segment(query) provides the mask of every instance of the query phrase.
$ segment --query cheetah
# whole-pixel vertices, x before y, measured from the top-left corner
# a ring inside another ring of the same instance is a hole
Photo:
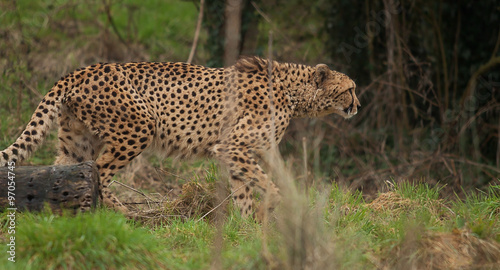
[[[59,144],[55,164],[71,164],[95,160],[99,175],[99,194],[104,204],[127,214],[127,208],[111,193],[109,188],[113,175],[145,150],[152,150],[164,156],[191,157],[213,157],[229,169],[231,188],[234,200],[244,218],[253,215],[260,220],[265,211],[273,210],[280,201],[280,191],[259,165],[259,158],[275,143],[279,143],[292,118],[325,116],[334,113],[346,118],[356,115],[361,105],[355,93],[355,83],[346,75],[329,69],[324,63],[314,67],[305,65],[272,61],[257,57],[247,57],[239,59],[235,65],[224,68],[210,68],[194,64],[167,62],[111,63],[98,64],[79,69],[61,78],[44,97],[36,109],[24,131],[12,145],[0,152],[0,166],[5,166],[9,162],[19,162],[27,158],[43,141],[55,121],[59,122],[58,138]],[[271,198],[266,207],[257,207],[253,200],[254,190]],[[82,203],[81,211],[87,211],[90,207],[89,203]]]

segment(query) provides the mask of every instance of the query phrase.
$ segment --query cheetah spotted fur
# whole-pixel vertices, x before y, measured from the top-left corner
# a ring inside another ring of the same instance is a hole
[[[280,199],[279,189],[273,184],[258,163],[259,157],[275,143],[279,143],[291,119],[301,117],[317,117],[335,113],[347,118],[357,114],[360,104],[355,94],[355,83],[344,74],[331,70],[324,63],[314,67],[303,65],[270,61],[255,57],[241,58],[235,65],[225,68],[213,68],[183,63],[158,63],[154,62],[111,64],[98,64],[77,70],[60,79],[45,96],[38,106],[21,136],[9,147],[0,153],[0,166],[4,166],[10,161],[19,162],[28,157],[43,141],[55,121],[59,122],[58,138],[59,142],[58,155],[54,164],[71,164],[92,160],[96,162],[100,177],[99,190],[104,204],[126,213],[126,209],[108,189],[114,174],[145,150],[153,150],[165,156],[196,157],[215,157],[229,169],[231,186],[236,204],[244,217],[257,213],[256,219],[261,219],[264,212],[275,208]],[[256,209],[252,196],[254,189],[270,198],[268,205]],[[84,204],[81,210],[86,211],[89,206]]]

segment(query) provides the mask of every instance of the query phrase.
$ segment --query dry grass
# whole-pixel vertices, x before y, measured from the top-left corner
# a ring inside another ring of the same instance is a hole
[[[131,217],[148,225],[159,225],[168,223],[173,219],[180,219],[185,220],[206,215],[207,220],[213,220],[216,214],[211,212],[215,206],[225,210],[225,204],[218,205],[229,192],[227,186],[222,181],[214,182],[213,175],[215,173],[203,167],[189,167],[189,170],[183,170],[176,160],[172,163],[172,168],[164,169],[152,165],[146,156],[141,155],[130,163],[118,176],[118,180],[121,184],[112,187],[119,196],[120,200],[129,208]]]
[[[379,194],[372,202],[368,204],[369,207],[377,212],[390,211],[395,214],[399,214],[405,212],[412,211],[419,208],[424,208],[428,210],[431,214],[435,216],[439,216],[441,212],[442,208],[450,209],[445,205],[443,204],[442,200],[437,200],[428,198],[424,201],[405,198],[400,194],[394,191],[390,191],[383,193]]]
[[[367,205],[377,212],[388,211],[398,214],[411,208],[420,207],[420,206],[411,200],[403,197],[396,192],[390,191],[391,192],[382,193],[374,200]]]
[[[385,269],[497,269],[500,264],[500,244],[491,238],[482,239],[467,229],[454,229],[450,232],[438,232],[424,229],[428,227],[415,221],[419,224],[414,226],[410,221],[404,228],[405,236],[387,256]],[[444,225],[445,221],[455,218],[455,213],[440,200],[427,199],[419,200],[406,198],[394,191],[382,193],[373,201],[366,205],[376,213],[384,213],[396,218],[406,214],[411,219],[419,217],[411,214],[423,209],[429,212],[432,217],[438,217],[438,225]]]
[[[389,269],[498,269],[500,262],[500,244],[494,240],[484,239],[480,239],[469,231],[455,229],[451,233],[447,232],[434,233],[428,232],[424,233],[421,237],[417,237],[410,232],[407,236],[407,239],[397,247],[391,255],[390,263],[388,265]]]
[[[149,203],[149,209],[136,209],[131,212],[131,217],[149,226],[155,226],[169,223],[173,219],[180,219],[185,220],[206,215],[209,220],[212,220],[216,214],[210,213],[218,204],[216,193],[216,183],[206,183],[190,182],[182,185],[181,190],[182,188],[181,194],[176,198],[171,200],[167,199],[159,202]]]

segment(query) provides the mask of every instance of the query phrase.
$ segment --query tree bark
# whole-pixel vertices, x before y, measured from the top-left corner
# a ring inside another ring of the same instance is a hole
[[[93,162],[85,162],[80,164],[68,165],[40,166],[0,167],[0,208],[17,208],[17,210],[26,210],[39,211],[43,209],[46,203],[54,212],[60,213],[63,209],[71,210],[69,212],[87,211],[95,207],[98,200],[98,179],[99,175]]]
[[[225,15],[225,38],[224,61],[224,66],[229,66],[234,64],[239,57],[240,49],[241,24],[242,6],[242,0],[226,0]]]

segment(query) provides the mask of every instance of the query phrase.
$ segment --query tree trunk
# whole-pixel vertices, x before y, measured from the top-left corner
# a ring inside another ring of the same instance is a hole
[[[0,167],[0,208],[16,208],[19,210],[32,210],[37,211],[42,210],[46,203],[55,212],[61,212],[62,209],[66,209],[75,213],[79,211],[87,211],[96,206],[98,198],[98,172],[92,161],[78,164],[70,165],[38,166]]]
[[[240,49],[241,22],[242,4],[243,0],[226,0],[225,15],[225,38],[224,61],[224,66],[229,66],[234,64],[239,57]]]

